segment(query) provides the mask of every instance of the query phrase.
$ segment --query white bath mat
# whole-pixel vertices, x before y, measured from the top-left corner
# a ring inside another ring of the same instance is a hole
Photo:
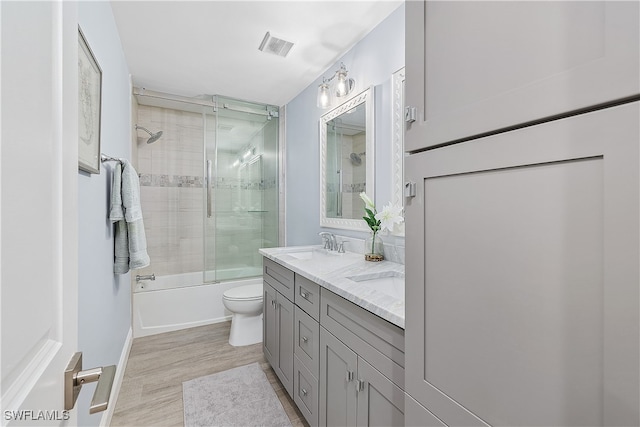
[[[276,394],[258,363],[248,365],[183,382],[184,422],[185,427],[240,426],[292,426]]]

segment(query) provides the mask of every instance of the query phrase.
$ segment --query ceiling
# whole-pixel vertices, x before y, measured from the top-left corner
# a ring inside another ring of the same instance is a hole
[[[212,94],[276,105],[284,105],[308,86],[322,74],[328,75],[336,70],[329,69],[338,59],[401,4],[404,0],[382,1],[339,1],[335,0],[315,1],[246,1],[111,1],[112,7],[125,55],[135,86],[185,96]],[[258,47],[267,31],[273,36],[295,43],[286,58],[258,51]]]

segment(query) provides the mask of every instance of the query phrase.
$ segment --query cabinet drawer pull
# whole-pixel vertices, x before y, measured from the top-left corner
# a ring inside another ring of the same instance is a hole
[[[302,340],[305,344],[306,343],[308,342],[308,337],[304,336],[303,335]]]
[[[309,293],[301,290],[300,293],[300,295],[304,298],[308,300],[309,298]]]
[[[307,391],[307,390],[303,388],[301,389],[303,396],[306,396],[308,392]]]
[[[355,384],[356,392],[360,392],[364,390],[365,386],[365,382],[362,380],[358,379]]]

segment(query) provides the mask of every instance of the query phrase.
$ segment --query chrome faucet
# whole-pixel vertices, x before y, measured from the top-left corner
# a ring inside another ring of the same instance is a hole
[[[324,249],[331,250],[329,251],[334,251],[338,250],[338,244],[335,235],[331,233],[327,232],[320,232],[319,234],[323,239],[324,245]]]

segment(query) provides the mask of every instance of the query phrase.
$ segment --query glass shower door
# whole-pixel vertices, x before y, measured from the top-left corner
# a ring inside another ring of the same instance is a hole
[[[204,239],[205,273],[203,278],[206,282],[231,280],[262,275],[262,258],[258,252],[258,248],[278,246],[278,130],[277,107],[251,103],[217,97],[217,112],[206,117],[205,160],[205,175],[209,177],[205,186],[206,196]]]

